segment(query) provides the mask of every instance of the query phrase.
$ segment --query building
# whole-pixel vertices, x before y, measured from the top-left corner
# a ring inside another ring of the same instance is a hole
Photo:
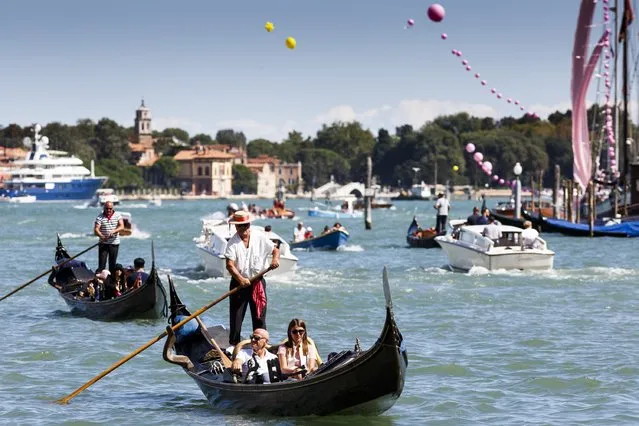
[[[14,161],[19,160],[24,160],[28,151],[21,148],[9,148],[0,146],[0,188],[4,188],[4,180],[8,179],[11,176],[10,171],[14,168],[18,167],[14,165]]]
[[[303,192],[302,163],[298,161],[297,163],[282,163],[277,165],[275,169],[278,187],[283,185],[287,190],[288,192],[295,193],[299,195]]]
[[[205,146],[197,145],[195,149],[179,151],[174,158],[180,165],[179,171],[176,180],[184,190],[195,195],[210,195],[222,197],[232,195],[232,166],[236,157],[232,154],[223,152],[210,146]]]
[[[247,159],[245,165],[258,176],[258,195],[271,198],[276,196],[276,191],[283,186],[286,192],[301,194],[302,190],[301,167],[301,162],[295,163],[282,163],[278,158],[261,155],[256,158]]]
[[[131,152],[131,163],[140,167],[151,167],[159,157],[156,153],[154,147],[155,140],[152,135],[152,118],[150,110],[146,107],[143,99],[140,106],[136,111],[136,115],[134,121],[134,134],[129,140],[129,145]]]

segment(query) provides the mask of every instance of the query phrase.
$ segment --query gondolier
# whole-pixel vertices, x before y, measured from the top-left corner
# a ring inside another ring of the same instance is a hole
[[[230,296],[229,305],[230,330],[229,343],[234,345],[240,342],[241,327],[246,313],[247,306],[251,307],[252,329],[266,328],[266,314],[267,304],[265,279],[263,279],[251,285],[249,278],[260,272],[267,266],[268,256],[272,255],[271,267],[275,270],[279,265],[279,250],[272,241],[262,233],[258,232],[251,233],[250,224],[251,220],[248,211],[237,211],[232,217],[228,224],[235,225],[236,232],[229,241],[224,255],[226,259],[226,267],[231,276],[230,290],[240,286],[242,289]]]
[[[106,266],[108,256],[109,269],[110,273],[114,273],[120,244],[119,232],[125,228],[122,216],[114,210],[113,202],[107,201],[104,206],[103,212],[95,219],[94,228],[94,234],[100,238],[99,251],[99,259],[98,270],[103,270]]]

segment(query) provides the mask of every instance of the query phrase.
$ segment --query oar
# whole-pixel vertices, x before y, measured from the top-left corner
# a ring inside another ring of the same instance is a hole
[[[51,268],[36,277],[30,281],[20,286],[13,290],[9,293],[4,296],[0,297],[0,301],[4,300],[10,296],[26,287],[46,275],[51,273]],[[58,268],[70,261],[89,251],[99,245],[99,242],[81,252],[72,257],[69,258],[57,265]]]
[[[93,384],[134,357],[162,339],[167,336],[167,332],[165,331],[114,364],[83,385],[72,393],[54,402],[61,404],[68,404],[70,400],[85,390]],[[226,298],[243,288],[239,286],[224,294],[217,299],[199,309],[183,320],[171,327],[174,331],[181,327],[192,319],[197,317]],[[273,268],[270,266],[250,279],[251,283],[258,281],[268,272]]]

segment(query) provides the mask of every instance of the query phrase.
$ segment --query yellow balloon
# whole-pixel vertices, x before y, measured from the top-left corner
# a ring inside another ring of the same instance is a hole
[[[264,27],[268,33],[273,31],[275,27],[273,23],[271,22],[266,22],[265,27]]]
[[[459,169],[460,168],[456,165],[453,166],[453,171],[458,171]]]
[[[288,37],[285,42],[286,46],[290,49],[295,49],[296,45],[296,40],[292,37]]]

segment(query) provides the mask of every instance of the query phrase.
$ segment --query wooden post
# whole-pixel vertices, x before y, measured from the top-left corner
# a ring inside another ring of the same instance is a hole
[[[627,197],[629,190],[630,187],[628,183],[626,182],[624,185],[624,201],[623,216],[626,217],[628,216],[628,201]]]
[[[580,215],[581,215],[580,203],[581,197],[581,189],[580,185],[576,182],[574,182],[574,186],[576,187],[576,203],[574,197],[573,199],[573,203],[575,203],[576,216],[576,220],[575,223],[579,223],[581,219]]]
[[[543,170],[539,170],[538,187],[538,206],[539,212],[541,215],[542,201],[543,181]]]
[[[534,173],[535,172],[531,173],[530,183],[531,193],[531,204],[530,208],[532,213],[534,213],[535,209],[535,201],[534,194],[535,184],[534,177]]]
[[[619,199],[618,186],[619,185],[615,184],[613,189],[614,193],[614,218],[616,218],[619,213]]]
[[[553,199],[553,218],[559,218],[559,212],[558,205],[560,186],[560,166],[555,164],[554,171],[554,177],[553,196],[552,201]]]
[[[590,238],[595,237],[595,186],[591,180],[588,184],[588,229],[590,232]]]
[[[372,230],[372,219],[371,215],[372,205],[371,195],[372,189],[372,161],[371,156],[367,156],[367,176],[365,192],[365,212],[364,216],[365,222],[365,230]]]
[[[567,220],[572,223],[573,221],[573,181],[568,179],[567,184],[567,188],[568,192],[567,199],[567,208],[568,216]]]

